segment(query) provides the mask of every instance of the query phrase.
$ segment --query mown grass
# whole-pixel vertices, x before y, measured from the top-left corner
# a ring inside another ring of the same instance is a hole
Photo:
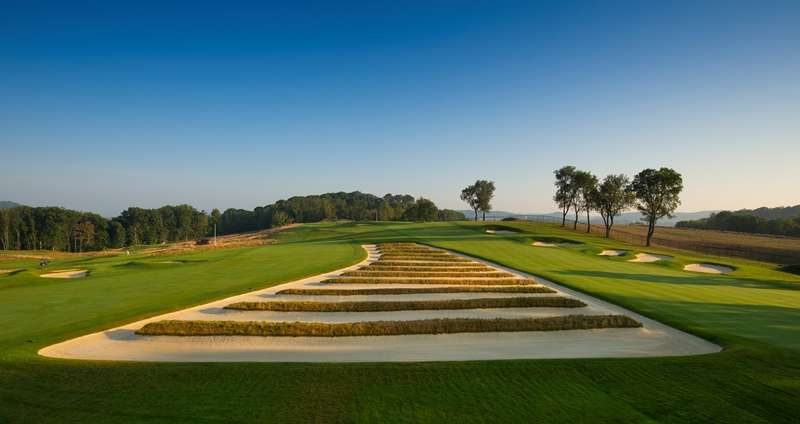
[[[555,293],[556,291],[545,286],[504,286],[492,287],[470,286],[447,286],[443,287],[411,288],[404,287],[396,288],[345,289],[285,289],[277,292],[278,295],[320,295],[343,296],[366,295],[393,295],[416,294],[457,293]]]
[[[630,328],[641,327],[641,323],[623,315],[603,315],[599,316],[581,315],[570,315],[555,317],[508,319],[499,318],[485,319],[454,318],[402,321],[369,321],[349,323],[268,322],[264,321],[187,321],[171,320],[149,323],[136,332],[140,335],[153,336],[254,336],[277,337],[327,337],[372,336],[494,332],[546,331],[559,331],[610,328]]]
[[[480,224],[464,223],[351,223],[306,225],[278,235],[278,245],[175,256],[179,258],[203,258],[206,262],[155,270],[110,267],[139,257],[60,258],[51,266],[92,269],[93,276],[76,280],[50,280],[38,278],[38,260],[15,259],[1,263],[3,268],[24,269],[15,275],[0,278],[0,423],[270,422],[297,423],[445,422],[642,423],[796,423],[800,382],[800,276],[774,270],[774,265],[654,248],[647,251],[675,256],[670,262],[647,264],[594,256],[603,248],[637,249],[631,246],[546,225],[514,223],[522,232],[501,237],[484,234]],[[451,249],[559,282],[723,344],[726,349],[718,354],[684,357],[350,364],[194,363],[148,363],[60,360],[38,357],[35,351],[49,344],[151,316],[358,263],[365,256],[358,244],[395,241],[424,243]],[[738,267],[733,274],[718,276],[681,271],[685,263],[730,262]],[[582,245],[543,249],[530,246],[532,240],[549,236],[575,239]]]
[[[496,278],[474,279],[462,278],[452,279],[414,278],[381,278],[359,277],[336,277],[322,281],[325,284],[426,284],[449,285],[482,285],[486,286],[523,285],[534,285],[538,284],[534,280],[519,278]]]
[[[533,307],[572,308],[585,307],[586,303],[573,298],[558,296],[547,296],[545,297],[516,297],[494,298],[460,299],[431,300],[395,301],[322,302],[310,301],[239,302],[227,305],[224,309],[255,311],[304,312],[369,312],[392,311],[429,310],[450,310],[496,308],[526,308]]]
[[[363,270],[362,270],[344,272],[341,276],[356,277],[428,277],[453,278],[468,277],[477,278],[481,277],[490,278],[494,278],[513,277],[513,274],[502,271],[463,271],[459,272],[445,271],[434,272],[400,271]]]

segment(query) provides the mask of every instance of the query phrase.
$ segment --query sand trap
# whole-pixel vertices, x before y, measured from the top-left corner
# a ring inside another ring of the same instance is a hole
[[[53,278],[64,279],[81,278],[87,276],[88,272],[87,270],[60,270],[45,274],[40,275],[40,277],[45,278]]]
[[[673,257],[666,255],[661,255],[646,253],[640,253],[635,255],[635,259],[628,260],[628,262],[650,263],[665,260],[669,260]]]
[[[560,245],[553,243],[541,242],[537,241],[532,244],[533,246],[542,247],[557,247]]]
[[[342,313],[235,311],[221,309],[227,304],[243,301],[262,301],[266,298],[284,298],[275,292],[289,288],[311,288],[324,286],[322,281],[347,271],[357,269],[378,259],[380,254],[374,246],[364,246],[368,253],[367,259],[361,263],[344,269],[154,317],[74,339],[41,349],[38,354],[49,357],[95,360],[121,360],[187,362],[387,362],[474,360],[541,358],[634,357],[689,355],[719,352],[719,346],[614,305],[533,276],[470,257],[458,255],[499,270],[513,273],[520,278],[532,279],[555,290],[557,295],[578,298],[587,304],[587,308],[546,308],[492,309]],[[167,319],[250,320],[260,319],[339,322],[370,321],[380,319],[418,319],[421,314],[433,318],[461,317],[552,316],[567,312],[578,313],[605,314],[624,314],[642,323],[642,328],[632,328],[538,332],[479,333],[356,337],[264,337],[242,336],[190,337],[136,335],[135,331],[147,323]],[[433,297],[429,295],[409,295],[408,299]],[[451,298],[460,298],[465,294],[455,293]]]
[[[628,253],[626,252],[628,251],[621,250],[603,250],[602,252],[597,255],[602,256],[622,256]]]
[[[720,265],[710,264],[691,264],[685,266],[684,269],[686,271],[703,273],[714,274],[726,274],[734,271],[734,269],[730,267]]]
[[[516,234],[516,232],[507,230],[486,230],[485,232],[489,234]]]

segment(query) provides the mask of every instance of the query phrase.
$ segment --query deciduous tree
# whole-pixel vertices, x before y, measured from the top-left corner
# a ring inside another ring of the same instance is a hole
[[[631,186],[637,200],[637,208],[648,223],[648,229],[646,241],[646,245],[650,246],[651,241],[657,220],[665,217],[672,217],[672,214],[680,204],[679,196],[683,188],[682,175],[672,169],[663,167],[657,170],[653,169],[645,169],[635,176]]]

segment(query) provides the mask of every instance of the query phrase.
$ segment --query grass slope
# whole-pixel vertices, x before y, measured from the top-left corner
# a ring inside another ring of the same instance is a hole
[[[464,223],[311,224],[280,235],[278,245],[174,257],[199,261],[170,267],[113,267],[126,262],[154,260],[146,258],[79,258],[60,261],[52,266],[88,268],[92,275],[78,280],[39,279],[35,260],[3,262],[3,268],[26,270],[0,278],[0,422],[202,422],[493,422],[736,423],[796,422],[794,406],[800,399],[800,276],[774,271],[770,265],[724,258],[706,257],[659,249],[647,250],[676,256],[672,261],[651,264],[627,263],[624,259],[594,256],[604,248],[637,248],[547,226],[511,223],[520,233],[488,236],[480,224]],[[131,363],[54,360],[34,355],[39,348],[71,337],[145,317],[354,263],[362,257],[359,242],[415,241],[456,250],[547,277],[720,342],[727,349],[719,354],[677,358],[538,360],[401,364]],[[679,270],[684,264],[711,261],[736,266],[736,272],[724,276],[696,275]],[[567,238],[584,244],[547,249],[531,247],[532,240],[545,237]]]

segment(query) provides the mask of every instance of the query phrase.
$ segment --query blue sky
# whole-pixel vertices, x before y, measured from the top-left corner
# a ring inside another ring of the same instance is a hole
[[[634,173],[645,167],[672,166],[686,177],[682,211],[798,204],[800,145],[800,2],[691,1],[687,2],[336,2],[288,3],[58,2],[0,1],[0,198],[36,205],[54,204],[112,215],[126,207],[186,203],[202,208],[253,207],[293,195],[358,190],[374,193],[406,193],[431,198],[441,207],[461,207],[459,189],[480,177],[497,182],[496,209],[530,212],[552,211],[552,170],[569,163],[599,174]]]

